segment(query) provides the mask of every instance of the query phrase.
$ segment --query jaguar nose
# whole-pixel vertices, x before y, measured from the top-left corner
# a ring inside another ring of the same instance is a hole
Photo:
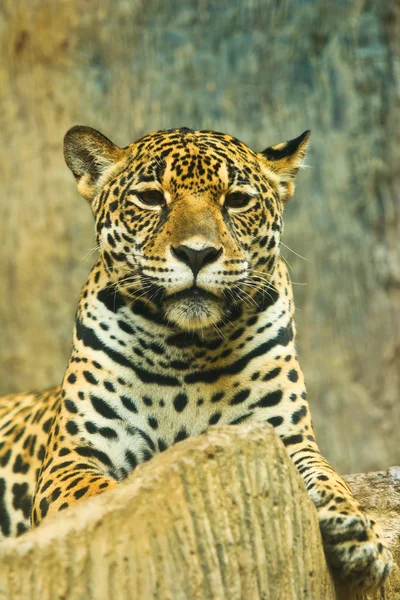
[[[195,250],[185,245],[181,245],[175,248],[171,245],[171,252],[176,258],[187,265],[192,271],[195,278],[200,270],[206,265],[216,261],[222,253],[222,247],[218,250],[213,247],[207,247],[201,250]]]

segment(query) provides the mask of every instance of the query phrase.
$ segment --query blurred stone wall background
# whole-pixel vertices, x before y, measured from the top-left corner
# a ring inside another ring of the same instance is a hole
[[[298,347],[305,372],[318,440],[324,453],[341,472],[381,469],[400,462],[399,428],[400,424],[400,101],[400,3],[396,0],[185,0],[2,0],[0,4],[0,370],[1,393],[49,386],[61,380],[70,349],[72,324],[79,291],[95,258],[87,253],[95,245],[90,213],[62,159],[62,137],[72,124],[92,125],[123,146],[151,130],[176,127],[211,128],[233,134],[256,149],[293,137],[310,127],[313,131],[308,169],[300,174],[296,194],[287,207],[285,237],[285,255],[291,265],[297,305]]]

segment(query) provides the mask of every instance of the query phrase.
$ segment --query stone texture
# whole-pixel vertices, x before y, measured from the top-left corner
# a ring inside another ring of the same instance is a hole
[[[54,517],[50,517],[37,529],[0,545],[0,600],[131,600],[142,598],[148,600],[254,600],[263,599],[286,600],[335,599],[334,587],[324,557],[316,513],[307,495],[304,484],[272,427],[259,425],[213,428],[206,435],[184,441],[137,468],[129,480],[110,492],[81,503]]]
[[[113,490],[78,504],[64,512],[46,519],[40,527],[16,539],[3,542],[0,546],[0,600],[132,600],[140,598],[159,600],[241,600],[399,600],[400,590],[400,467],[383,472],[353,475],[346,478],[357,498],[382,524],[384,535],[393,551],[396,564],[385,588],[374,595],[360,596],[333,584],[324,557],[316,512],[307,494],[302,480],[272,428],[261,423],[227,427],[213,427],[203,436],[186,440],[138,467],[129,479]]]
[[[381,525],[386,539],[393,553],[394,567],[385,587],[385,594],[379,593],[367,595],[368,600],[400,600],[400,467],[393,467],[385,471],[371,473],[350,475],[345,478],[353,493],[363,506]],[[343,592],[343,600],[348,597]]]

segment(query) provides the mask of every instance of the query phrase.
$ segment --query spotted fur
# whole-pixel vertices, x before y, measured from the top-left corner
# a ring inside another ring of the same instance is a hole
[[[65,137],[65,158],[94,214],[100,256],[81,292],[76,319],[72,351],[62,386],[44,393],[7,396],[0,400],[0,527],[1,536],[19,535],[29,527],[31,509],[34,527],[48,514],[62,510],[76,502],[116,486],[139,464],[189,436],[199,435],[214,424],[236,424],[252,420],[269,423],[276,429],[298,469],[317,508],[325,550],[333,568],[351,583],[370,590],[382,584],[390,569],[391,558],[377,526],[362,509],[346,485],[319,452],[312,427],[305,385],[295,349],[294,305],[289,277],[279,253],[284,205],[294,190],[293,180],[304,158],[309,132],[257,154],[233,137],[210,131],[177,130],[153,132],[122,150],[98,132],[86,127],[74,127]]]

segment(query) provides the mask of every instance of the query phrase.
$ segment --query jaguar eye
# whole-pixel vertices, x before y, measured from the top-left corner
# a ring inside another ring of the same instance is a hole
[[[247,206],[251,199],[253,197],[241,192],[234,192],[227,195],[225,199],[224,206],[228,208],[241,208]]]
[[[163,206],[165,203],[164,195],[160,192],[156,190],[150,190],[146,191],[137,192],[136,194],[138,198],[141,202],[147,206],[152,207]]]

